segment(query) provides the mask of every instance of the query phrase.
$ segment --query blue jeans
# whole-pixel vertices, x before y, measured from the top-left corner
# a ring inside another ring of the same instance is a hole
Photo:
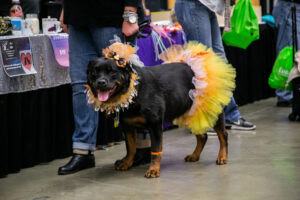
[[[205,6],[198,0],[176,0],[175,7],[175,11],[177,18],[179,22],[182,26],[185,33],[188,41],[194,40],[199,42],[207,46],[212,48],[214,52],[222,56],[226,60],[225,50],[223,46],[221,34],[217,19],[216,14],[210,10]],[[237,104],[235,102],[234,98],[232,97],[230,102],[224,109],[226,121],[234,121],[240,118],[240,115]]]
[[[84,27],[75,27],[69,24],[69,50],[70,68],[70,72],[72,91],[73,111],[74,115],[75,129],[73,136],[73,149],[89,150],[94,151],[96,146],[98,122],[98,112],[94,111],[93,106],[89,106],[87,103],[84,84],[87,84],[87,77],[86,72],[89,61],[94,58],[102,55],[102,49],[110,45],[109,40],[112,40],[115,34],[120,35],[122,29],[113,27],[92,28]]]
[[[297,32],[298,44],[298,48],[300,48],[300,4],[294,3],[278,0],[278,1],[275,6],[272,13],[275,20],[275,24],[277,28],[278,33],[277,31],[276,52],[277,56],[283,48],[287,46],[292,46],[293,43],[292,38],[292,26],[291,7],[295,5],[296,5],[297,21]],[[291,100],[293,97],[293,93],[289,91],[280,90],[276,90],[277,100],[278,102],[287,101]]]

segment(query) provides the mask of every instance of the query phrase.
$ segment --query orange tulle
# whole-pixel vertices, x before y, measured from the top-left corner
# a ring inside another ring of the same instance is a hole
[[[173,123],[183,127],[189,128],[194,134],[202,134],[206,132],[215,125],[219,115],[222,111],[224,106],[228,104],[232,96],[232,92],[235,87],[235,69],[229,64],[219,55],[216,54],[210,49],[201,44],[194,42],[189,42],[188,44],[181,46],[173,46],[159,56],[165,63],[174,62],[183,62],[188,64],[192,69],[195,75],[192,81],[195,85],[195,89],[190,91],[189,95],[193,101],[192,107],[183,115],[173,121]]]

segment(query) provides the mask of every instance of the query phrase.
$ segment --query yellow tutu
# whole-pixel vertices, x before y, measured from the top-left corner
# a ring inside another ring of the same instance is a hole
[[[189,92],[190,97],[193,101],[192,107],[183,115],[173,121],[173,123],[181,127],[189,128],[193,134],[202,134],[206,132],[215,125],[219,115],[222,111],[224,106],[228,104],[232,96],[232,92],[235,87],[235,69],[229,64],[219,55],[215,54],[212,50],[203,45],[196,42],[189,42],[188,44],[181,46],[173,46],[159,56],[165,63],[176,62],[183,62],[188,64],[192,69],[195,75],[192,80],[195,87],[195,89]]]

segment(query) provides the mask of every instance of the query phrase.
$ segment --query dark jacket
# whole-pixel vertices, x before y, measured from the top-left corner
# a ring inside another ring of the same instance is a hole
[[[64,0],[63,6],[64,10],[64,24],[70,24],[76,26],[102,27],[121,27],[123,22],[122,14],[125,6],[129,6],[138,7],[141,5],[141,0]]]

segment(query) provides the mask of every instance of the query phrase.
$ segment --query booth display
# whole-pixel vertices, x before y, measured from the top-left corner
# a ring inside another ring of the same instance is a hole
[[[71,101],[71,89],[68,68],[59,65],[55,58],[51,43],[49,37],[44,35],[26,37],[0,37],[1,42],[9,41],[14,38],[25,38],[29,39],[32,56],[32,63],[37,73],[14,77],[10,77],[5,73],[1,53],[0,56],[0,121],[1,126],[0,137],[0,149],[1,155],[0,176],[10,173],[17,172],[22,168],[30,167],[43,162],[48,162],[54,159],[69,156],[72,150],[72,146],[71,139],[74,125],[73,120]],[[15,62],[19,61],[16,55]],[[16,47],[16,51],[21,47]]]

